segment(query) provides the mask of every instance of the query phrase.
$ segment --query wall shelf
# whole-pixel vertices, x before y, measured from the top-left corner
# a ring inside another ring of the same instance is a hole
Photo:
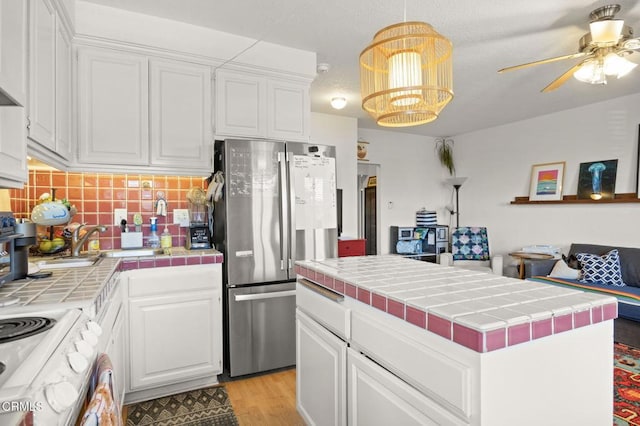
[[[515,197],[514,201],[511,201],[510,204],[564,204],[599,204],[622,203],[640,203],[640,199],[636,193],[621,193],[619,194],[615,194],[613,199],[603,199],[599,200],[585,199],[578,199],[576,195],[565,195],[562,200],[542,201],[530,201],[528,197]]]

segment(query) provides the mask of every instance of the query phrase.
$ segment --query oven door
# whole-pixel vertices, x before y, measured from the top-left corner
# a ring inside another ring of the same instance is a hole
[[[275,369],[294,365],[296,353],[295,348],[295,282],[233,288],[228,288],[229,366],[229,373],[231,377]]]

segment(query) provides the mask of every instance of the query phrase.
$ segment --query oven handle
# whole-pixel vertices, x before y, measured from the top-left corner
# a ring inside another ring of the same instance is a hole
[[[259,300],[291,296],[295,296],[297,290],[285,290],[287,291],[282,291],[263,293],[252,294],[240,295],[234,295],[234,301],[238,302],[243,301]]]

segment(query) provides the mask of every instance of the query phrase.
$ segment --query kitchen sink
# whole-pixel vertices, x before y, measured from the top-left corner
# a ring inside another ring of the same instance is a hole
[[[131,257],[152,256],[159,255],[164,253],[164,249],[144,248],[138,249],[117,249],[101,252],[100,256],[107,257],[117,257],[115,258],[124,257]]]
[[[90,257],[63,257],[47,259],[34,262],[40,270],[54,269],[71,268],[86,267],[95,265],[100,259],[98,256],[92,256]]]

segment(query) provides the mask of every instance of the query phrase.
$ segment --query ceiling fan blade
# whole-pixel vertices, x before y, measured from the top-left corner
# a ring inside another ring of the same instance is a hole
[[[629,39],[624,41],[622,44],[623,49],[634,50],[640,49],[640,38],[632,38],[634,39]]]
[[[558,88],[568,80],[580,67],[585,61],[581,61],[581,62],[575,65],[563,74],[557,78],[543,89],[542,88],[541,92],[546,93],[554,90]]]
[[[498,73],[503,73],[503,72],[516,70],[531,66],[549,63],[567,59],[571,59],[578,58],[585,56],[589,53],[585,52],[577,52],[577,53],[555,57],[531,62],[504,68],[499,70]]]

